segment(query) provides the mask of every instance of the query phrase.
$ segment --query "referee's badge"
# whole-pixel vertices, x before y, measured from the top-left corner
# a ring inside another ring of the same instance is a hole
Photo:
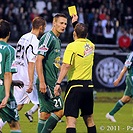
[[[92,48],[89,44],[85,44],[84,49],[85,47],[84,53],[84,57],[88,56],[89,55],[94,51],[93,46]]]

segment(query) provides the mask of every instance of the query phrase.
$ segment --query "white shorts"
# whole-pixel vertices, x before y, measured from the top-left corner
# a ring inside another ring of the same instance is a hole
[[[26,91],[28,87],[29,86],[25,86],[22,88],[20,88],[16,86],[14,86],[14,96],[16,100],[18,106],[19,105],[24,104],[28,104],[30,101],[34,104],[39,104],[37,90],[36,86],[35,84],[31,93],[27,93]]]

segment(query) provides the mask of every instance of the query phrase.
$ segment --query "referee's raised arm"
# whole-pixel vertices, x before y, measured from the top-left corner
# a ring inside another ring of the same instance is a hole
[[[78,22],[78,16],[77,15],[73,15],[72,18],[72,23],[74,29],[75,27]]]

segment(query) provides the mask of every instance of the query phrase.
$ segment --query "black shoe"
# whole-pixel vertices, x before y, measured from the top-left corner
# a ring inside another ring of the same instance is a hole
[[[27,113],[29,112],[26,112],[25,115],[31,123],[32,121],[33,123],[33,117],[32,116]]]

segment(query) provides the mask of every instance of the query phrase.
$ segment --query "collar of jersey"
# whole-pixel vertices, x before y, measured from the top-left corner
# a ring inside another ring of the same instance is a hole
[[[78,42],[76,41],[84,42],[88,41],[88,39],[80,38],[79,38],[74,41]]]
[[[3,45],[7,45],[7,43],[1,40],[0,41]]]
[[[58,37],[54,34],[52,30],[50,31],[58,40]]]

